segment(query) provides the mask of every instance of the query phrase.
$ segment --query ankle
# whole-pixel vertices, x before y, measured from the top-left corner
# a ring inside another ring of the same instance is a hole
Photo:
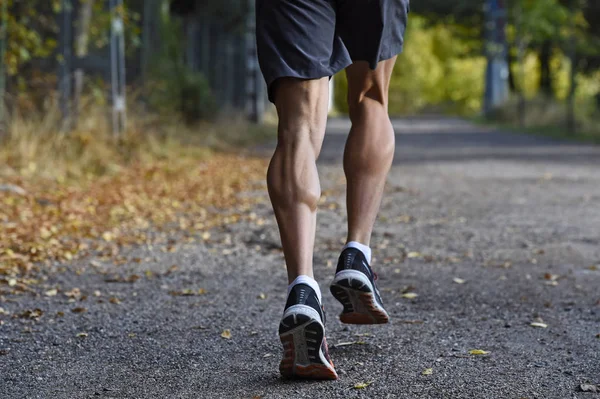
[[[302,284],[308,285],[310,287],[315,291],[320,303],[322,299],[321,295],[321,291],[318,283],[312,276],[304,275],[300,275],[294,279],[288,286],[287,291],[287,295],[289,296],[291,290],[295,285]]]
[[[354,248],[359,250],[362,252],[366,259],[369,264],[371,263],[371,248],[367,245],[361,243],[357,241],[348,241],[342,249],[342,251],[348,248]]]

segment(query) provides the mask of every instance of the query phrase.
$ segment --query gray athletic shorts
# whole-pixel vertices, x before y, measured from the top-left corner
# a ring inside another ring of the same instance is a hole
[[[307,79],[316,79],[333,75],[356,61],[367,61],[373,70],[379,62],[388,59],[402,52],[404,35],[409,7],[409,0],[256,0],[256,34],[259,64],[269,89],[269,99],[274,102],[273,87],[276,80],[282,77],[293,77]]]

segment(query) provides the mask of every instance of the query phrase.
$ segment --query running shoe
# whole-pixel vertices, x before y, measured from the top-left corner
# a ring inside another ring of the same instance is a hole
[[[385,310],[378,290],[376,286],[377,275],[373,272],[364,255],[361,251],[355,248],[347,248],[340,255],[335,276],[330,288],[331,293],[344,307],[339,319],[344,323],[351,324],[379,324],[388,323],[389,319],[389,315]]]
[[[310,286],[301,283],[294,286],[289,294],[282,319],[279,326],[279,334],[284,350],[283,358],[280,365],[280,371],[283,377],[294,377],[308,379],[318,379],[333,380],[338,378],[333,363],[329,357],[325,334],[325,318],[323,309],[316,293]]]

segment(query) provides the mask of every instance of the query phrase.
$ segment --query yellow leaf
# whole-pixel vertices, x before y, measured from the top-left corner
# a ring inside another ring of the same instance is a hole
[[[402,295],[403,298],[412,299],[417,297],[419,295],[413,292],[408,292],[403,294]]]
[[[482,350],[480,349],[473,349],[468,352],[472,355],[485,355],[489,354],[489,351]]]
[[[366,382],[358,383],[353,386],[354,389],[363,389],[367,387],[373,383],[373,381],[369,382]]]
[[[458,284],[463,284],[467,281],[466,280],[459,278],[454,278],[453,281]]]
[[[431,375],[433,373],[433,369],[432,368],[428,368],[426,369],[420,374],[425,375]]]
[[[11,278],[9,279],[8,280],[8,285],[11,286],[11,287],[16,285],[17,284],[17,280],[15,278]]]
[[[407,258],[417,258],[422,256],[423,255],[419,252],[410,252],[407,254]]]
[[[113,234],[112,233],[107,231],[102,234],[102,238],[106,241],[109,242],[113,240],[114,238]]]
[[[258,296],[259,299],[263,299],[263,300],[267,298],[266,294],[262,293],[261,292]]]
[[[543,328],[547,328],[548,326],[548,325],[542,322],[533,322],[529,325],[533,327]]]
[[[46,290],[45,295],[49,297],[56,296],[58,292],[57,289],[51,289],[47,291]]]
[[[225,329],[221,334],[221,337],[227,339],[231,339],[232,335],[230,330],[229,329]]]
[[[84,332],[81,332],[76,335],[76,336],[80,338],[83,338],[88,337],[88,333]]]
[[[204,232],[201,236],[201,237],[203,240],[207,240],[210,239],[211,235],[209,232]]]

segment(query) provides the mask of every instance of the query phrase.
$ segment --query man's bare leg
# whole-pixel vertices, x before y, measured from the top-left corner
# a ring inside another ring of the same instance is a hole
[[[346,244],[340,256],[335,276],[330,288],[333,295],[344,307],[339,319],[344,323],[357,324],[374,324],[387,323],[390,317],[385,310],[375,282],[376,277],[370,266],[371,259],[370,238],[380,205],[387,175],[391,166],[395,147],[394,131],[387,112],[389,82],[395,60],[395,58],[380,62],[376,70],[371,70],[366,62],[357,62],[347,68],[349,113],[352,125],[344,153],[344,169],[347,181],[348,236]]]
[[[371,70],[365,62],[357,62],[347,68],[349,113],[352,125],[346,144],[344,155],[344,169],[347,181],[348,242],[356,242],[369,246],[373,228],[379,209],[387,176],[393,160],[395,145],[394,131],[388,115],[388,90],[391,75],[396,57],[392,59],[380,62],[375,70]]]
[[[277,82],[275,102],[279,118],[278,137],[278,144],[269,166],[267,177],[268,189],[278,224],[290,283],[301,275],[313,276],[313,267],[312,263],[316,224],[316,210],[321,193],[316,161],[320,152],[325,131],[328,109],[328,97],[329,87],[327,78],[315,80],[302,80],[290,78],[284,78]]]
[[[306,80],[285,78],[276,83],[275,102],[279,117],[278,144],[270,164],[267,177],[269,193],[278,224],[288,272],[288,296],[279,328],[279,334],[284,350],[280,371],[282,375],[316,379],[336,379],[337,375],[328,353],[325,335],[324,317],[319,286],[313,277],[313,266],[312,262],[316,227],[316,211],[321,192],[316,163],[324,137],[328,107],[328,79]]]

